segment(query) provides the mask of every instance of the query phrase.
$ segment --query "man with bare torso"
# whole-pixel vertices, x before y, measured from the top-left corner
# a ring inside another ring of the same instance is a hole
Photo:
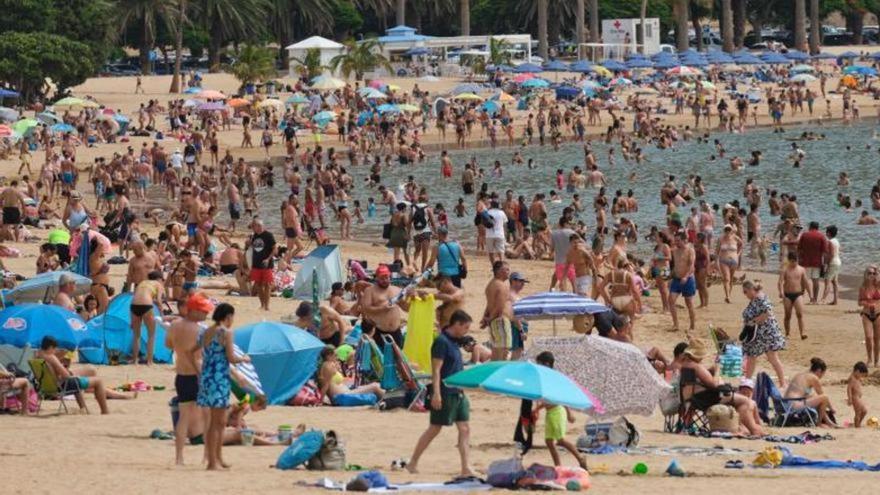
[[[456,286],[449,275],[439,274],[434,278],[437,291],[433,297],[442,303],[436,309],[436,314],[437,326],[441,329],[448,326],[452,314],[458,310],[463,309],[465,294],[464,290]]]
[[[286,202],[283,203],[282,216],[282,226],[284,230],[287,248],[285,257],[288,262],[303,249],[302,243],[300,239],[302,236],[299,213],[297,209],[298,204],[298,200],[295,194],[291,194]]]
[[[147,279],[147,275],[154,270],[160,270],[161,266],[155,253],[147,250],[143,242],[139,240],[132,243],[131,248],[133,252],[133,256],[129,259],[126,283],[128,287],[134,288],[142,281]]]
[[[405,297],[396,297],[402,292],[400,288],[391,285],[391,269],[386,265],[380,265],[375,272],[375,283],[363,291],[361,304],[364,317],[365,333],[369,333],[370,329],[374,330],[373,338],[381,350],[384,346],[384,336],[391,337],[399,347],[403,348],[403,335],[401,329],[407,317],[408,304]]]
[[[804,294],[810,294],[812,290],[810,279],[805,268],[798,263],[797,253],[789,252],[787,256],[787,263],[781,268],[778,284],[779,295],[783,302],[784,310],[784,325],[786,338],[790,333],[790,325],[793,309],[796,315],[801,339],[807,339],[803,318]]]
[[[2,218],[4,237],[8,239],[14,239],[17,243],[19,240],[19,230],[17,227],[21,222],[23,212],[25,207],[24,200],[24,196],[18,186],[18,181],[13,180],[10,185],[0,192],[0,204],[2,204]]]
[[[679,295],[683,296],[688,310],[689,322],[689,330],[694,331],[695,317],[693,302],[693,298],[696,293],[695,266],[695,251],[693,247],[687,240],[686,235],[682,230],[674,235],[674,246],[671,252],[673,261],[672,280],[670,285],[668,306],[673,320],[673,331],[679,331],[677,309],[675,303]]]
[[[481,328],[489,327],[490,337],[492,344],[492,360],[506,360],[512,345],[512,327],[513,313],[508,278],[510,274],[510,268],[507,262],[501,261],[495,261],[492,267],[493,277],[486,286],[485,293],[487,304],[481,324]]]
[[[202,322],[213,312],[213,304],[201,293],[190,296],[185,305],[184,316],[171,324],[166,335],[165,345],[175,353],[175,388],[177,393],[179,416],[175,431],[176,464],[183,465],[183,447],[193,428],[197,423],[197,416],[200,412],[196,404],[199,387],[199,376],[201,369],[201,347],[198,342]]]
[[[574,268],[575,280],[575,292],[580,295],[590,297],[592,293],[593,276],[596,274],[596,269],[595,259],[592,254],[585,241],[577,233],[572,233],[569,237],[569,248],[567,252],[565,261],[566,266]]]

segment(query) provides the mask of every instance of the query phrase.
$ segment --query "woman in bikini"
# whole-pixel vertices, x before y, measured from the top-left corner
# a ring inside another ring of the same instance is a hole
[[[665,312],[668,307],[668,285],[667,280],[670,274],[669,268],[671,257],[670,238],[663,232],[658,231],[655,237],[655,245],[652,257],[651,276],[655,283],[660,293],[663,311]]]
[[[880,303],[880,271],[876,265],[869,265],[865,271],[859,293],[858,303],[861,308],[860,316],[864,330],[867,361],[877,368],[880,357],[880,325],[878,307]]]
[[[132,360],[137,363],[139,355],[142,326],[146,327],[147,335],[145,363],[149,366],[153,364],[153,354],[155,347],[155,334],[156,324],[153,312],[154,305],[160,304],[164,288],[162,281],[163,275],[161,271],[156,270],[149,273],[147,280],[143,280],[135,287],[130,304],[131,320],[131,327],[133,335],[132,344]]]
[[[617,313],[625,315],[632,319],[635,317],[635,310],[639,296],[639,293],[634,282],[634,278],[629,270],[629,261],[625,258],[619,258],[615,268],[610,271],[606,277],[602,278],[598,288],[599,292],[602,296],[612,307]]]
[[[742,239],[735,233],[732,224],[725,225],[723,233],[719,239],[717,244],[716,251],[719,267],[722,277],[726,303],[730,303],[730,297],[732,282],[738,265],[743,243]]]
[[[791,379],[789,385],[784,394],[785,399],[804,399],[790,402],[795,408],[808,407],[816,409],[819,415],[819,427],[826,427],[837,428],[834,417],[834,411],[829,398],[824,392],[820,381],[827,369],[827,365],[822,359],[815,357],[810,360],[810,370],[796,375]]]
[[[109,300],[110,281],[109,276],[109,265],[105,262],[106,250],[105,246],[96,238],[92,238],[90,242],[89,271],[92,280],[91,289],[91,294],[95,296],[98,301],[98,314],[103,313],[107,308]]]
[[[383,397],[385,393],[378,382],[371,383],[354,388],[350,388],[345,385],[345,377],[342,372],[342,365],[336,353],[336,348],[329,344],[321,353],[321,365],[318,374],[318,383],[322,395],[328,396],[334,405],[338,396],[353,394],[374,394],[379,400]]]

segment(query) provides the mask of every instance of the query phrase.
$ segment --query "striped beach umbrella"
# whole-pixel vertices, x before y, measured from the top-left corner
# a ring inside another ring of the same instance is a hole
[[[552,319],[558,317],[577,316],[600,313],[608,311],[608,307],[590,298],[569,292],[544,292],[525,297],[513,304],[514,317],[526,319]]]

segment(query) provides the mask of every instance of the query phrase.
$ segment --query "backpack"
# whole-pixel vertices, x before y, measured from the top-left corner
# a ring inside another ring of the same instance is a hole
[[[346,453],[344,447],[333,430],[328,430],[324,436],[323,444],[317,454],[310,458],[307,463],[307,469],[312,470],[328,470],[341,471],[345,469],[346,465]]]
[[[424,229],[428,223],[427,219],[426,210],[427,206],[421,206],[415,205],[412,220],[413,228],[420,230]]]

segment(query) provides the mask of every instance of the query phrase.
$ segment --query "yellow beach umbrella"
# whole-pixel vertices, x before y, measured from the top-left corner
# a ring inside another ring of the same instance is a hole
[[[403,112],[408,112],[415,113],[421,111],[421,110],[418,106],[410,104],[400,104],[399,106],[398,104],[398,109]]]
[[[498,95],[497,100],[498,101],[506,103],[511,103],[516,101],[516,99],[511,95],[503,91]]]
[[[603,77],[612,77],[613,73],[606,68],[600,65],[593,65],[593,70],[599,75]]]
[[[280,111],[284,111],[284,103],[279,100],[275,99],[265,99],[267,100],[260,101],[257,105],[258,108],[262,108],[271,107],[276,109]]]
[[[453,99],[463,100],[476,101],[481,101],[484,99],[483,98],[473,93],[462,93],[453,97]]]

